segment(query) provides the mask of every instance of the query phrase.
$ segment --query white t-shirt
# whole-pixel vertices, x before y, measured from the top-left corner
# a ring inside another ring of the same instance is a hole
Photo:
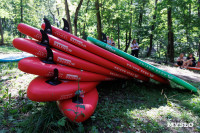
[[[107,44],[111,45],[111,40],[107,40]]]
[[[138,46],[139,46],[138,43],[132,44],[131,42],[131,47]],[[132,48],[132,50],[137,50],[139,48]]]
[[[181,60],[186,61],[188,59],[186,57],[180,58],[182,57],[178,57],[177,60]]]

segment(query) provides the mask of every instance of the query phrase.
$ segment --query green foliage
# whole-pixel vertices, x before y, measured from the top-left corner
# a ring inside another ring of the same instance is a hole
[[[192,52],[197,56],[198,51],[199,39],[200,29],[199,31],[200,23],[198,13],[199,4],[197,0],[178,0],[174,1],[162,0],[163,1],[158,0],[157,6],[157,10],[155,12],[155,1],[151,1],[147,0],[143,1],[137,0],[100,0],[100,7],[102,26],[102,31],[107,35],[113,38],[117,45],[119,44],[121,49],[125,49],[127,40],[126,35],[131,28],[131,39],[135,38],[139,40],[141,56],[145,56],[150,42],[150,35],[152,32],[154,37],[153,42],[153,46],[157,51],[155,55],[160,58],[165,56],[166,50],[167,50],[168,40],[167,7],[171,7],[173,12],[172,11],[172,15],[174,38],[175,56],[178,56],[180,52],[188,53]],[[9,1],[1,0],[0,9],[0,17],[2,18],[4,35],[4,39],[6,44],[12,42],[13,38],[19,36],[19,32],[17,30],[17,25],[21,20],[21,7],[23,7],[23,22],[32,26],[39,28],[42,22],[43,17],[47,17],[51,22],[54,25],[60,28],[62,27],[62,23],[61,18],[66,18],[64,0],[22,0],[23,3],[21,5],[21,0]],[[85,0],[82,5],[79,12],[78,27],[78,36],[83,37],[88,35],[92,36],[97,37],[96,20],[95,0],[89,0],[91,1]],[[74,26],[73,21],[76,8],[80,0],[74,0],[68,2],[70,10],[71,19],[72,23],[72,27]],[[155,29],[152,31],[150,30],[153,23],[155,25]],[[141,13],[142,15],[142,19],[141,26],[139,23]],[[153,16],[156,13],[156,18],[154,21]],[[132,23],[130,22],[132,17]]]

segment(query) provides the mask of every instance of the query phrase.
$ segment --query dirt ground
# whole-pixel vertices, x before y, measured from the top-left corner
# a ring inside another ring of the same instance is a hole
[[[158,68],[174,75],[184,80],[185,80],[192,82],[196,82],[194,83],[200,82],[200,71],[193,70],[181,69],[177,67],[173,66],[162,65],[151,61],[146,61],[146,60],[144,61],[152,65],[157,67]]]

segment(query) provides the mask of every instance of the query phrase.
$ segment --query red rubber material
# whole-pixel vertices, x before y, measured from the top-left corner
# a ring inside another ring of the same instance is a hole
[[[200,67],[189,67],[186,69],[196,70],[200,70]]]
[[[85,94],[84,95],[83,100],[83,104],[78,104],[80,105],[84,105],[85,109],[83,108],[78,107],[78,111],[77,108],[77,103],[73,103],[72,100],[73,99],[58,101],[57,103],[61,112],[69,119],[72,121],[79,122],[77,123],[82,122],[88,119],[94,112],[96,108],[98,101],[98,93],[96,88],[91,91]],[[75,117],[76,119],[76,114],[72,111],[78,112],[78,114],[80,116],[78,116],[76,120]],[[86,116],[80,115],[79,114],[81,114],[81,112]]]
[[[45,82],[51,79],[49,78],[41,77],[37,77],[33,80],[32,80],[28,87],[27,91],[27,95],[30,100],[40,102],[44,102],[62,100],[69,99],[75,96],[75,93],[78,89],[78,85],[83,94],[88,92],[95,88],[99,83],[100,82],[79,82],[79,86],[77,81],[75,81],[59,80],[63,83],[56,85],[51,85]]]
[[[196,70],[200,70],[200,67],[187,67],[187,69]],[[176,64],[175,65],[176,67],[180,67]]]
[[[71,43],[79,47],[88,51],[104,58],[113,62],[129,69],[137,72],[153,79],[165,84],[169,84],[169,80],[166,79],[145,69],[136,64],[129,61],[117,55],[106,50],[95,45],[73,35],[69,33],[57,28],[53,26],[52,27],[52,33],[53,35]],[[42,24],[42,29],[46,28],[45,27],[45,24]]]
[[[128,77],[123,75],[121,75],[113,71],[97,65],[86,61],[63,52],[58,50],[54,48],[51,48],[51,49],[53,53],[53,59],[55,63],[57,63],[80,69],[96,73],[100,74],[114,77],[119,78],[128,79]],[[32,40],[21,38],[17,38],[13,40],[13,46],[18,49],[32,54],[45,59],[47,54],[46,47],[43,46],[38,44],[39,42],[34,41]]]
[[[107,76],[102,75],[89,72],[85,71],[80,72],[82,71],[81,70],[65,66],[58,64],[47,64],[42,62],[39,58],[35,57],[28,57],[19,61],[18,66],[19,69],[24,72],[33,74],[46,77],[52,77],[54,72],[54,69],[57,68],[59,72],[58,77],[60,79],[76,80],[85,81],[101,81],[114,80],[114,78],[111,78]]]
[[[96,64],[102,66],[120,73],[131,77],[139,79],[145,81],[149,81],[149,78],[147,77],[132,71],[118,65],[103,58],[89,52],[78,47],[74,46],[74,45],[60,39],[51,35],[48,35],[49,39],[49,42],[51,46],[61,50],[65,52],[78,57]],[[41,41],[42,36],[39,30],[35,28],[22,23],[21,22],[18,26],[18,30],[22,33],[27,35],[31,37],[40,41]]]

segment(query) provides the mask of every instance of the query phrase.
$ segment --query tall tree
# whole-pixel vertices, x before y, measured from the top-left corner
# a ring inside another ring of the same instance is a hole
[[[21,19],[20,21],[22,24],[23,20],[23,0],[20,0],[20,7],[21,15]],[[22,35],[20,31],[20,33],[20,38]]]
[[[132,31],[132,14],[133,8],[132,8],[131,9],[130,18],[130,22],[129,33],[128,42],[126,43],[126,47],[124,51],[124,52],[128,52],[127,51],[130,45],[131,37],[132,33],[131,35]],[[131,8],[133,3],[133,1],[132,0],[131,1]]]
[[[54,14],[51,9],[52,8],[50,4],[51,1],[49,0],[48,1],[49,13],[52,15],[53,19],[53,24],[55,24],[56,19]]]
[[[150,41],[150,44],[149,49],[147,53],[147,57],[149,57],[151,54],[152,49],[153,45],[153,32],[155,28],[156,12],[157,8],[157,4],[158,0],[155,0],[155,9],[153,17],[153,23],[151,27]]]
[[[169,59],[170,62],[174,62],[174,35],[172,27],[172,8],[170,4],[167,10],[168,24],[168,45],[167,52]]]
[[[74,35],[78,36],[77,35],[77,24],[78,14],[82,4],[83,0],[80,0],[80,1],[76,9],[74,21]]]
[[[2,24],[2,20],[0,16],[0,30],[1,36],[1,40],[0,44],[3,45],[4,43],[3,31]]]
[[[138,28],[141,29],[142,27],[143,18],[144,10],[146,2],[146,0],[143,0],[142,2],[142,6],[140,6],[139,17],[138,24]],[[138,33],[137,37],[138,35],[138,39],[137,42],[139,43],[140,42],[140,38]],[[141,31],[137,32],[140,33],[140,32]]]
[[[98,40],[102,40],[102,32],[101,23],[101,19],[99,7],[99,0],[96,0],[95,5],[96,10],[97,22],[97,30],[98,36]]]
[[[120,29],[119,20],[117,24],[118,37],[118,49],[122,48],[120,46]]]
[[[198,23],[200,20],[200,0],[198,0]],[[200,57],[200,34],[199,36],[199,44],[198,53]]]
[[[84,23],[83,30],[83,34],[82,38],[86,40],[87,36],[86,38],[86,27],[87,21],[86,23],[87,16],[85,14]],[[87,3],[86,9],[85,13],[87,14],[89,6],[89,4],[90,0],[88,0]]]
[[[65,0],[65,9],[67,20],[69,24],[69,29],[71,34],[73,34],[72,31],[72,26],[70,17],[70,13],[68,4],[68,0]]]

